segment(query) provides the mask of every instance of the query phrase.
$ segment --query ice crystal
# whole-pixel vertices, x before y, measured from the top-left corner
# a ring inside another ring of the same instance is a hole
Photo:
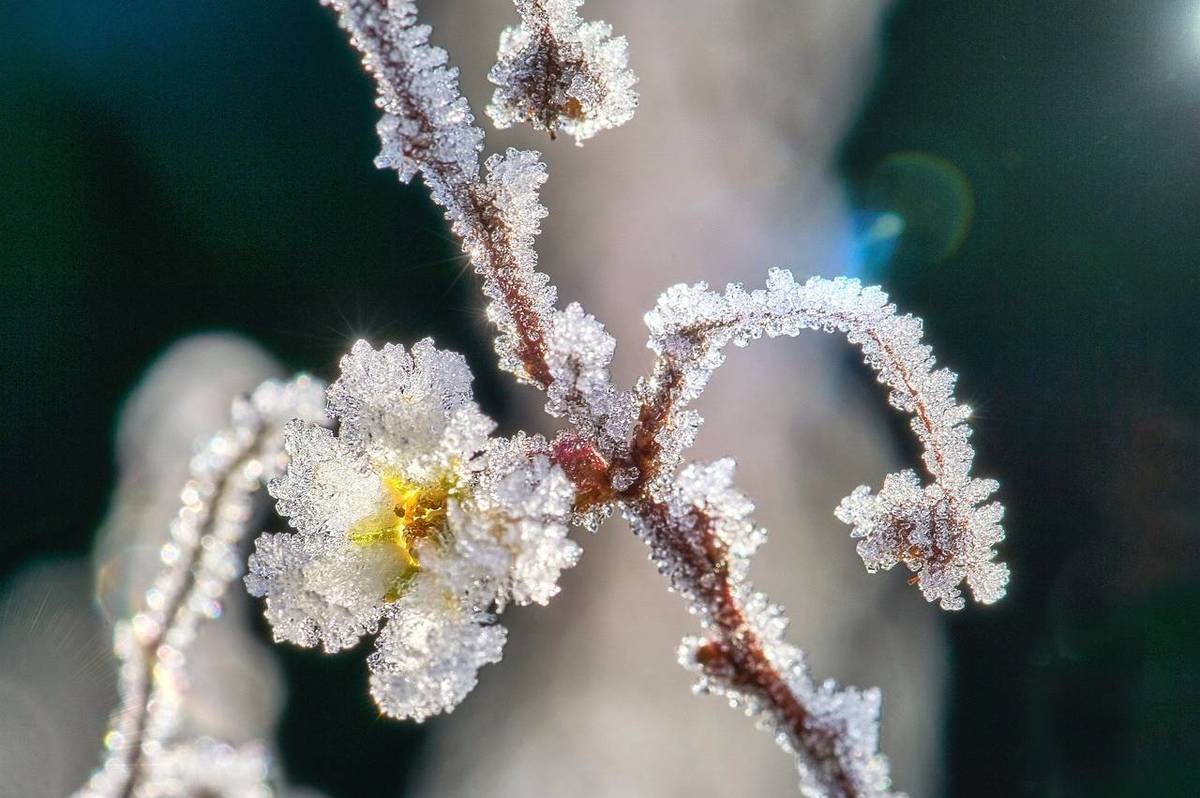
[[[575,491],[563,472],[549,462],[545,440],[521,435],[511,439],[490,439],[494,425],[471,400],[469,371],[462,356],[439,350],[427,338],[408,351],[390,344],[377,351],[361,340],[342,361],[340,378],[329,387],[329,412],[338,422],[337,433],[301,421],[288,426],[284,442],[291,459],[286,473],[269,486],[281,515],[287,516],[296,533],[265,534],[258,540],[245,584],[253,595],[267,597],[266,615],[277,639],[336,652],[381,629],[370,663],[372,693],[384,713],[419,720],[454,707],[475,684],[477,668],[498,659],[505,635],[490,613],[508,603],[544,603],[557,592],[559,574],[577,560],[579,549],[566,535]]]
[[[862,349],[865,361],[889,389],[889,404],[913,416],[911,427],[924,448],[922,460],[934,482],[924,488],[912,470],[890,476],[877,496],[864,486],[855,490],[838,508],[837,517],[852,526],[858,550],[869,570],[888,569],[901,561],[918,574],[917,583],[925,597],[950,610],[964,606],[958,585],[965,579],[977,601],[989,603],[1003,596],[1008,578],[1007,566],[993,562],[995,545],[1003,539],[1000,504],[981,505],[996,489],[997,483],[969,476],[975,453],[969,443],[969,407],[958,404],[952,393],[957,375],[946,369],[936,369],[930,348],[922,342],[922,322],[911,315],[899,315],[880,288],[864,288],[857,280],[813,278],[801,285],[785,270],[772,270],[765,289],[747,292],[739,285],[729,285],[723,295],[709,291],[704,283],[669,288],[645,319],[651,331],[650,347],[661,357],[655,380],[672,380],[674,401],[682,405],[702,392],[712,372],[723,362],[726,344],[744,345],[761,336],[793,336],[808,328],[841,333]],[[663,447],[669,456],[684,446],[671,437],[691,438],[695,426],[690,422],[663,429]]]
[[[501,33],[497,62],[489,73],[489,80],[497,86],[487,112],[500,129],[528,120],[535,128],[548,131],[553,139],[558,130],[574,137],[577,145],[604,129],[618,127],[631,119],[637,107],[636,76],[627,67],[627,43],[624,37],[612,37],[612,27],[603,21],[584,22],[576,12],[583,0],[514,0],[522,21]]]
[[[214,741],[176,742],[181,719],[180,704],[188,688],[187,655],[201,622],[221,616],[223,593],[243,568],[237,551],[254,516],[253,495],[283,468],[282,427],[290,419],[324,420],[323,384],[302,376],[288,382],[267,381],[250,395],[233,402],[231,427],[213,437],[191,461],[191,477],[181,493],[182,505],[160,554],[164,566],[145,596],[145,606],[130,619],[119,622],[114,629],[114,648],[120,662],[119,685],[121,700],[105,740],[108,751],[105,762],[79,794],[80,798],[107,798],[121,794],[146,798],[181,794],[180,785],[218,795],[271,795],[266,783],[266,759],[250,748],[238,752]],[[191,783],[207,769],[226,768],[229,781],[215,773]]]

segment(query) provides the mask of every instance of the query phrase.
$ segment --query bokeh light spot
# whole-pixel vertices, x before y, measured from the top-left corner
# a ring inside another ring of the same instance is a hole
[[[901,231],[898,247],[898,256],[929,262],[940,262],[952,256],[961,246],[969,233],[974,211],[974,194],[968,177],[954,164],[939,156],[922,152],[900,152],[888,156],[877,167],[868,181],[865,200],[868,207],[880,214],[878,224],[896,226],[890,219],[898,219]]]

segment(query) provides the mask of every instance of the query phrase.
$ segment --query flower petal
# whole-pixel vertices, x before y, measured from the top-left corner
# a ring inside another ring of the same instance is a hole
[[[462,608],[429,580],[420,580],[418,584],[390,608],[389,617],[376,643],[376,650],[369,658],[371,694],[382,711],[390,716],[421,721],[432,715],[452,710],[476,686],[479,667],[500,661],[507,632],[503,626],[487,623],[491,616]]]
[[[376,631],[384,612],[384,598],[397,571],[397,567],[390,550],[384,547],[366,547],[331,539],[321,546],[294,534],[263,534],[256,542],[256,551],[250,556],[246,587],[252,595],[267,598],[265,616],[277,641],[288,641],[306,647],[322,646],[325,651],[333,652],[352,647],[365,635]]]

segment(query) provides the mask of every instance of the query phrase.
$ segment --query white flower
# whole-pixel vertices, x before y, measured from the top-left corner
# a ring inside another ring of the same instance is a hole
[[[390,344],[377,351],[361,340],[343,360],[341,377],[328,389],[329,413],[338,423],[337,432],[296,421],[284,433],[291,464],[269,489],[296,532],[260,536],[245,583],[252,594],[267,597],[266,615],[277,639],[337,651],[354,645],[365,635],[380,632],[370,663],[372,694],[385,714],[418,719],[452,709],[473,688],[479,666],[499,660],[506,633],[493,619],[508,603],[544,603],[558,591],[558,575],[577,560],[580,549],[566,537],[574,494],[570,481],[548,458],[546,441],[536,437],[490,438],[494,425],[471,400],[469,369],[460,354],[438,351],[427,338],[408,351]]]
[[[583,0],[514,0],[521,17],[521,25],[506,28],[501,35],[497,62],[489,73],[489,80],[497,86],[487,112],[499,129],[525,121],[554,135],[559,129],[575,138],[577,145],[604,129],[618,127],[631,119],[637,107],[636,76],[627,67],[627,43],[624,37],[612,37],[612,26],[602,21],[584,22],[575,11]]]

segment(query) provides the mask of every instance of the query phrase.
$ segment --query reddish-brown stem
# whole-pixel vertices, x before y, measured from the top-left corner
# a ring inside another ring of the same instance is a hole
[[[651,498],[647,485],[660,466],[658,433],[669,423],[682,382],[682,370],[667,363],[655,393],[642,404],[629,462],[640,468],[638,480],[620,495],[621,502],[642,521],[651,547],[660,557],[680,566],[674,575],[683,590],[704,607],[717,637],[697,652],[697,662],[709,673],[754,696],[777,721],[796,749],[831,766],[832,787],[848,798],[858,795],[848,769],[837,757],[837,732],[812,726],[810,713],[766,654],[737,599],[729,576],[726,547],[714,532],[711,517],[697,510],[685,521],[672,516],[666,505]],[[593,503],[597,485],[609,482],[599,470],[605,461],[592,444],[577,436],[564,436],[553,447],[552,455],[576,485],[581,506]]]
[[[796,749],[832,766],[832,786],[848,798],[858,795],[848,768],[837,757],[837,733],[812,725],[810,712],[770,660],[737,600],[729,575],[725,547],[714,532],[712,519],[702,511],[695,511],[685,522],[672,516],[664,504],[647,498],[627,503],[653,537],[649,545],[679,567],[675,575],[696,602],[703,604],[716,637],[697,652],[697,661],[708,674],[721,679],[757,698],[776,719]]]
[[[629,454],[630,465],[637,469],[637,478],[627,491],[629,495],[640,496],[657,473],[661,465],[661,443],[658,436],[670,422],[682,382],[684,372],[670,361],[666,361],[657,381],[655,393],[644,400],[639,410],[638,422],[635,428]]]
[[[611,484],[611,466],[591,442],[579,435],[571,433],[564,433],[557,437],[551,445],[550,456],[575,486],[575,511],[581,512],[614,499],[615,493]]]

